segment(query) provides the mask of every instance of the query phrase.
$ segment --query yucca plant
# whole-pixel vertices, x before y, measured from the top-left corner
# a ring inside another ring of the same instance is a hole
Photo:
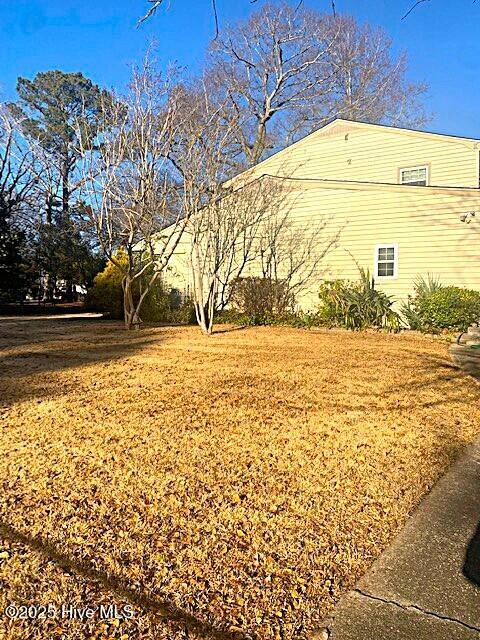
[[[323,284],[320,291],[321,307],[321,314],[327,322],[353,330],[360,330],[368,328],[381,328],[390,331],[398,331],[401,327],[401,317],[392,309],[393,301],[391,297],[375,288],[375,282],[368,269],[359,268],[360,278],[358,282],[338,280]]]
[[[414,294],[408,296],[408,301],[401,306],[401,314],[411,330],[423,330],[425,325],[425,321],[419,310],[423,302],[442,288],[439,278],[428,273],[426,278],[422,276],[417,277],[413,284]]]
[[[438,277],[431,274],[427,274],[426,280],[423,276],[418,276],[414,281],[414,289],[415,295],[421,297],[430,295],[438,291],[442,286]]]

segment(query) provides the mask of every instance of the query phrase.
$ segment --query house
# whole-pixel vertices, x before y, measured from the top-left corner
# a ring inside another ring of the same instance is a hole
[[[418,276],[435,275],[444,284],[480,289],[480,140],[349,121],[338,119],[265,160],[234,180],[250,180],[263,176],[276,176],[289,183],[296,196],[290,214],[299,224],[309,225],[327,217],[332,230],[337,229],[339,234],[335,247],[327,254],[322,264],[322,278],[358,279],[358,266],[368,268],[375,278],[377,286],[401,302],[413,291],[413,283]],[[303,308],[315,307],[318,299],[318,282],[303,294],[299,302]],[[186,288],[190,277],[186,261],[180,269],[177,261],[177,287]]]

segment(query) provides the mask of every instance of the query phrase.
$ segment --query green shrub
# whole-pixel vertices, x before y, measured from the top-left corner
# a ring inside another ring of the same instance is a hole
[[[399,315],[392,309],[393,301],[391,297],[375,288],[375,283],[368,270],[360,269],[360,278],[358,282],[339,280],[329,281],[321,285],[319,294],[320,302],[319,316],[327,325],[342,327],[353,330],[360,330],[368,328],[381,328],[391,331],[398,331],[401,327],[401,320]]]
[[[456,330],[463,331],[471,324],[480,319],[480,292],[454,286],[441,286],[436,279],[428,282],[420,279],[415,282],[414,294],[402,308],[402,312],[411,329],[434,333],[444,330]]]
[[[440,289],[441,285],[438,278],[428,274],[427,279],[421,276],[414,281],[414,295],[408,297],[408,301],[401,306],[401,314],[411,330],[423,330],[424,324],[423,318],[418,311],[418,307],[419,303]]]
[[[194,303],[192,297],[182,297],[179,305],[177,307],[175,299],[177,296],[176,290],[171,290],[169,293],[172,306],[171,307],[168,321],[175,324],[196,324],[197,322]]]
[[[89,290],[86,297],[85,306],[93,310],[107,312],[112,319],[123,319],[123,297],[122,282],[123,276],[121,270],[109,260],[104,270],[96,275],[93,282],[93,286]],[[115,257],[118,261],[127,265],[127,257],[124,252],[118,251]]]
[[[171,310],[169,292],[164,286],[161,280],[157,279],[151,287],[142,304],[140,311],[140,316],[144,322],[166,322],[170,321],[170,316]],[[143,283],[142,281],[139,287],[136,287],[135,298],[138,298],[140,288]],[[149,278],[148,273],[142,280]]]
[[[186,324],[195,323],[195,314],[193,302],[188,298],[183,298],[177,289],[167,289],[159,278],[154,284],[145,298],[140,311],[140,316],[144,322],[161,323]],[[93,285],[88,293],[86,303],[87,307],[99,311],[107,312],[112,319],[123,319],[123,294],[122,283],[123,275],[119,268],[110,261],[104,270],[95,277]],[[147,272],[142,277],[140,281],[134,288],[134,296],[137,300],[141,290],[152,274]],[[120,251],[116,254],[116,259],[127,264],[127,256]]]
[[[325,324],[320,318],[316,312],[296,312],[292,311],[279,314],[267,313],[260,315],[250,315],[242,313],[234,309],[227,309],[220,312],[215,320],[220,324],[233,324],[241,326],[289,326],[299,328],[309,328]]]

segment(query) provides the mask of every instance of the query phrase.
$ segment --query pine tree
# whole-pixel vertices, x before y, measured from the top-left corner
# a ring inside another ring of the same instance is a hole
[[[3,198],[0,193],[0,300],[9,302],[23,300],[25,294],[29,287],[32,273],[29,268],[28,261],[28,249],[26,233],[22,230],[16,227],[9,214],[9,207]]]
[[[37,74],[33,80],[19,78],[17,82],[18,102],[9,105],[10,110],[20,124],[24,135],[30,142],[40,145],[44,151],[50,182],[41,198],[44,205],[44,219],[40,226],[36,250],[37,260],[45,275],[49,298],[53,295],[58,277],[66,282],[66,300],[73,300],[73,283],[77,280],[79,272],[89,271],[94,258],[88,242],[83,236],[77,221],[80,206],[78,196],[81,180],[77,170],[81,156],[79,148],[86,149],[97,132],[100,114],[105,114],[105,104],[109,104],[113,97],[106,91],[101,89],[81,73],[66,73],[56,70]]]

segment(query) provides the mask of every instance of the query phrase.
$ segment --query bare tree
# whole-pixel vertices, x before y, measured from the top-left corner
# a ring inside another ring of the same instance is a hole
[[[273,176],[263,175],[234,189],[191,218],[186,234],[190,244],[194,299],[198,322],[204,333],[211,334],[216,314],[231,303],[237,283],[246,276],[258,275],[273,285],[273,290],[292,303],[302,294],[308,292],[321,276],[326,255],[336,245],[341,229],[332,229],[331,220],[326,216],[315,224],[303,225],[293,217],[298,190],[286,180]]]
[[[373,28],[367,24],[360,25],[352,16],[339,16],[329,20],[336,35],[336,40],[329,53],[333,81],[325,104],[327,117],[342,117],[346,119],[376,123],[386,123],[397,126],[421,127],[428,119],[420,100],[427,90],[426,84],[416,84],[407,81],[407,55],[401,52],[398,56],[392,56],[392,41],[381,28]],[[307,119],[312,122],[316,119],[315,113],[310,112]]]
[[[240,247],[243,229],[243,251],[247,252],[247,228],[252,222],[238,216],[237,201],[229,195],[234,188],[227,182],[230,175],[229,153],[233,134],[238,125],[236,114],[226,108],[225,102],[212,102],[208,87],[200,80],[191,85],[179,85],[174,93],[181,113],[181,123],[169,159],[179,179],[180,207],[187,222],[185,240],[187,244],[193,281],[193,296],[198,323],[205,333],[210,333],[218,298],[221,293],[221,280],[225,275],[228,261],[234,251]],[[227,199],[231,208],[226,208]]]
[[[288,181],[274,176],[261,175],[255,179],[248,172],[229,180],[231,147],[241,122],[241,114],[227,108],[228,97],[223,104],[212,100],[207,86],[201,83],[193,87],[178,87],[176,91],[177,98],[187,112],[182,119],[181,131],[177,136],[171,152],[171,160],[180,178],[183,210],[188,219],[183,240],[183,249],[188,256],[192,274],[194,304],[199,325],[204,333],[211,334],[216,313],[227,306],[232,294],[232,283],[249,271],[260,273],[262,269],[272,278],[285,278],[292,294],[306,286],[318,271],[319,264],[334,241],[325,239],[325,222],[312,229],[301,231],[291,220],[289,213],[295,199],[291,195],[295,187]]]
[[[141,307],[147,294],[167,265],[180,239],[188,220],[188,213],[175,206],[175,185],[169,170],[169,155],[174,141],[177,111],[175,102],[171,96],[171,79],[159,77],[147,60],[142,67],[134,70],[128,95],[106,104],[95,148],[84,149],[85,203],[105,256],[123,272],[124,315],[126,329],[139,328]],[[126,264],[116,255],[121,248],[127,257]]]
[[[57,170],[56,160],[47,148],[39,143],[38,139],[28,137],[24,135],[24,115],[17,111],[13,111],[10,106],[5,105],[1,113],[2,142],[4,147],[3,166],[3,173],[5,178],[12,173],[12,164],[16,167],[17,175],[15,181],[10,180],[10,188],[17,189],[17,184],[22,183],[21,191],[15,197],[21,196],[22,206],[15,206],[17,220],[28,233],[31,240],[38,245],[38,238],[44,224],[50,225],[53,220],[53,214],[60,201],[58,195],[61,184],[60,175]],[[56,280],[55,275],[39,268],[40,282],[38,294],[45,301],[53,300]],[[10,204],[14,205],[14,199],[10,198]],[[54,246],[47,249],[54,252]],[[5,185],[9,182],[6,178]]]
[[[301,295],[309,292],[312,285],[317,286],[323,271],[325,257],[336,246],[342,229],[333,227],[332,220],[326,215],[313,224],[303,224],[292,215],[293,204],[290,206],[283,206],[276,212],[266,218],[261,230],[258,242],[260,271],[263,278],[277,285],[281,284],[281,291],[285,299],[295,303]]]
[[[28,290],[34,279],[34,274],[30,266],[31,255],[28,229],[26,223],[32,203],[32,193],[35,187],[35,178],[31,170],[31,159],[27,150],[20,147],[19,140],[15,125],[7,109],[0,109],[0,299],[5,299],[11,301],[17,301],[22,298]]]
[[[251,166],[257,163],[268,149],[275,149],[281,140],[287,139],[292,127],[296,126],[294,114],[309,102],[322,103],[329,90],[330,72],[328,65],[328,50],[331,45],[330,34],[325,31],[325,25],[319,15],[299,5],[295,9],[285,3],[279,6],[266,4],[246,21],[227,28],[212,44],[209,74],[212,85],[220,95],[227,96],[232,107],[238,113],[242,125],[236,133],[237,155],[241,158],[240,163]]]
[[[353,18],[308,11],[301,2],[295,7],[284,3],[279,5],[266,4],[244,21],[227,28],[212,42],[210,67],[208,73],[212,93],[228,99],[241,124],[236,133],[236,156],[239,166],[252,166],[269,154],[336,117],[400,124],[421,124],[426,119],[419,102],[425,90],[424,86],[406,81],[406,59],[404,55],[396,56],[392,53],[390,40],[382,30],[374,30],[367,25],[358,25]]]
[[[40,177],[40,173],[36,166],[34,157],[29,148],[22,144],[18,124],[11,114],[8,108],[0,107],[0,198],[4,213],[9,217],[15,215],[23,224],[27,221],[34,191]]]
[[[197,319],[202,331],[207,334],[211,334],[216,313],[228,305],[232,292],[232,285],[245,271],[248,267],[257,264],[260,250],[259,239],[267,219],[275,215],[285,200],[285,189],[283,184],[267,176],[262,176],[227,193],[216,201],[211,203],[191,219],[188,231],[191,239],[191,262],[193,278],[194,299]]]

